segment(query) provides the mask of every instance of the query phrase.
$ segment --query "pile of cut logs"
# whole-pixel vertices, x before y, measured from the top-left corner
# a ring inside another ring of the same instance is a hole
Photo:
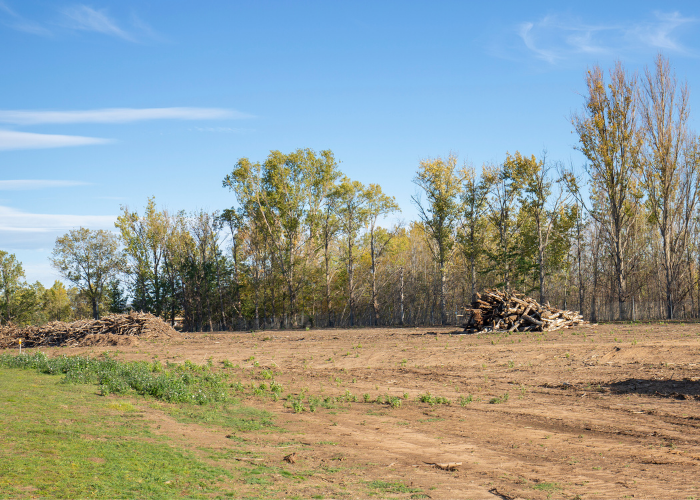
[[[502,292],[498,290],[488,290],[481,294],[477,294],[471,308],[465,308],[466,322],[463,327],[466,333],[509,331],[552,331],[587,323],[578,312],[562,310],[553,307],[548,303],[542,305],[533,299],[516,292]]]
[[[0,325],[0,348],[17,347],[18,342],[21,338],[23,347],[58,346],[79,344],[82,339],[89,335],[107,334],[146,337],[170,337],[177,332],[161,319],[148,313],[140,313],[132,312],[128,314],[106,316],[98,320],[82,320],[69,323],[54,321],[41,326],[31,326],[23,328],[12,325]]]

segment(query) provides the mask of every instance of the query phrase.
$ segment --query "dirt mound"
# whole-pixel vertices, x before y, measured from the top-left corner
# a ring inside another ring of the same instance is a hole
[[[98,320],[82,320],[70,323],[60,322],[51,322],[42,326],[31,326],[23,328],[12,325],[0,326],[0,348],[17,347],[21,338],[23,347],[58,346],[127,345],[135,345],[138,338],[170,338],[179,334],[160,318],[147,313],[137,313],[133,312],[128,314],[106,316]]]

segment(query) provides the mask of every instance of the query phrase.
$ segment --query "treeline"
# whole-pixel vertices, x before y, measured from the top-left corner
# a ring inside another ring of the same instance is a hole
[[[52,257],[53,266],[76,287],[66,291],[73,318],[90,311],[94,315],[128,306],[158,315],[193,331],[314,326],[423,325],[458,323],[462,308],[483,288],[517,289],[558,307],[578,309],[591,321],[618,319],[685,318],[700,317],[700,215],[697,208],[700,164],[698,137],[689,130],[688,86],[678,85],[667,60],[660,56],[641,77],[628,73],[619,63],[606,76],[597,66],[587,73],[584,109],[572,116],[572,124],[579,138],[577,149],[588,159],[581,173],[548,158],[507,153],[500,164],[475,167],[460,164],[456,155],[422,160],[415,171],[417,222],[386,224],[399,219],[399,206],[377,184],[364,185],[343,175],[332,152],[301,149],[287,154],[274,150],[262,163],[240,158],[222,185],[232,193],[232,207],[212,213],[173,213],[159,209],[151,198],[141,214],[124,206],[116,224],[117,234],[80,228],[58,239]],[[4,312],[19,309],[4,305],[2,320],[39,321],[51,319],[48,314],[21,316]],[[4,285],[3,304],[9,304],[14,293]]]

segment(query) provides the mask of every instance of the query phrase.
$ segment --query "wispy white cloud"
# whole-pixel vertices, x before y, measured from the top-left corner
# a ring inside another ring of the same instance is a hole
[[[81,181],[59,180],[29,179],[25,180],[0,180],[0,190],[4,191],[13,190],[31,190],[51,188],[71,187],[89,185],[89,183]]]
[[[685,53],[691,53],[680,40],[679,28],[699,22],[694,18],[684,16],[677,12],[668,13],[654,12],[652,20],[611,24],[589,24],[578,19],[555,15],[546,16],[538,21],[522,23],[517,28],[517,33],[525,47],[537,58],[552,64],[584,54],[611,55],[618,57],[624,53],[642,50],[664,50]]]
[[[124,21],[111,16],[106,9],[97,9],[84,4],[76,4],[59,9],[58,17],[40,22],[28,19],[18,13],[10,7],[6,0],[0,0],[0,23],[13,29],[35,35],[50,36],[67,31],[74,32],[78,31],[95,33],[114,37],[131,42],[157,41],[162,42],[166,40],[149,25],[135,14],[132,14],[130,20]]]
[[[109,215],[105,216],[87,215],[45,214],[38,214],[21,211],[7,206],[0,206],[0,232],[31,233],[46,233],[61,232],[80,227],[87,227],[93,229],[113,229],[117,216]]]
[[[0,150],[39,149],[89,145],[102,144],[112,142],[108,139],[78,136],[29,133],[9,130],[0,130]]]
[[[195,127],[190,130],[199,132],[222,133],[242,133],[253,132],[255,129],[245,128],[223,127]]]
[[[519,35],[522,39],[526,47],[536,54],[540,58],[552,63],[558,58],[556,54],[550,50],[547,50],[537,47],[534,37],[533,30],[534,24],[530,22],[522,24],[519,28]]]
[[[15,30],[42,36],[50,36],[52,32],[38,23],[29,20],[20,15],[12,9],[4,2],[0,0],[0,22],[5,25]]]
[[[90,31],[118,37],[133,42],[137,40],[134,36],[120,27],[115,20],[109,17],[106,10],[97,10],[85,5],[75,5],[63,9],[62,13],[64,17],[63,21],[65,26],[74,30]]]
[[[21,125],[87,123],[123,123],[139,121],[163,119],[198,120],[233,118],[239,119],[252,117],[253,116],[233,110],[217,108],[173,107],[169,108],[145,108],[141,109],[127,108],[114,108],[78,111],[40,111],[18,110],[0,110],[0,122]]]
[[[634,39],[649,46],[654,48],[679,52],[686,52],[687,48],[681,43],[676,34],[680,27],[696,23],[697,19],[683,16],[677,12],[668,13],[654,12],[655,21],[632,26],[628,31],[629,36]]]

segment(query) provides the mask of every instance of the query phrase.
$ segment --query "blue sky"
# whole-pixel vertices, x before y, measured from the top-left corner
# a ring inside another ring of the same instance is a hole
[[[580,2],[569,8],[558,2],[448,2],[174,1],[127,0],[87,3],[23,0],[0,0],[0,249],[14,253],[23,263],[28,279],[50,285],[59,277],[47,261],[57,236],[79,226],[110,230],[122,204],[141,211],[151,195],[160,207],[176,210],[218,210],[232,206],[233,198],[220,184],[239,157],[262,161],[270,150],[290,151],[302,147],[333,150],[345,174],[364,183],[377,183],[400,204],[404,221],[417,217],[409,198],[417,191],[412,180],[420,159],[453,153],[476,166],[503,160],[507,151],[538,155],[546,148],[549,159],[582,165],[568,116],[582,107],[585,71],[595,63],[609,69],[619,59],[631,70],[643,70],[660,51],[670,58],[680,80],[688,79],[693,105],[700,90],[700,8],[696,2]]]

